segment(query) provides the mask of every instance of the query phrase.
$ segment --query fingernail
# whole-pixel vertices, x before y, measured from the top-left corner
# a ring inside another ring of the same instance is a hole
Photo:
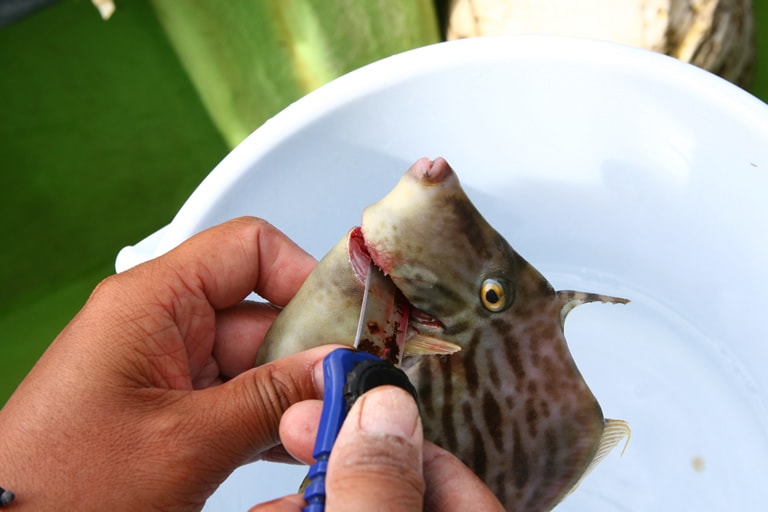
[[[415,436],[419,422],[419,414],[417,406],[410,394],[396,386],[381,386],[370,391],[361,397],[361,409],[359,424],[361,429],[372,434],[380,434],[411,438]]]

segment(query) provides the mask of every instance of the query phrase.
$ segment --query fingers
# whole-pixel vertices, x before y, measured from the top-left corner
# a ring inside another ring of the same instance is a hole
[[[301,461],[298,460],[285,449],[283,445],[279,445],[265,451],[256,459],[248,461],[253,462],[259,460],[283,464],[300,465],[307,465]]]
[[[185,344],[193,376],[197,373],[212,352],[222,376],[231,377],[244,371],[252,365],[264,334],[275,317],[275,311],[263,305],[240,305],[241,301],[253,290],[276,305],[283,306],[293,297],[316,264],[315,260],[281,232],[265,221],[249,217],[242,217],[222,224],[194,236],[163,258],[150,261],[160,269],[149,268],[148,275],[156,281],[164,278],[165,288],[144,284],[145,289],[165,290],[165,296],[156,296],[155,300],[162,302],[178,327]],[[211,310],[219,310],[214,321]],[[210,321],[216,322],[212,330]],[[214,340],[209,336],[215,331]]]
[[[454,455],[432,443],[425,441],[423,449],[423,471],[426,487],[424,501],[424,510],[438,512],[458,512],[469,510],[503,511],[504,509],[487,486],[458,459]],[[292,406],[284,415],[280,425],[280,437],[284,447],[294,458],[308,464],[312,463],[312,451],[323,403],[318,400],[307,400]]]
[[[251,365],[265,330],[274,318],[274,312],[262,304],[249,312],[256,314],[248,318],[246,311],[249,306],[240,306],[240,302],[253,290],[278,305],[284,305],[296,292],[315,265],[315,260],[274,227],[262,220],[246,217],[227,222],[198,234],[167,254],[108,279],[97,289],[99,300],[91,302],[103,325],[115,324],[116,328],[132,331],[118,333],[121,338],[134,341],[123,345],[129,354],[135,353],[136,344],[158,357],[164,354],[180,354],[182,349],[187,353],[186,361],[180,358],[169,371],[173,376],[160,375],[155,367],[148,381],[155,383],[165,381],[172,382],[174,387],[200,386],[200,382],[211,382],[212,363],[220,355],[226,362],[218,371],[225,377],[236,375]]]
[[[314,259],[275,227],[263,220],[250,217],[243,217],[228,222],[193,237],[178,248],[179,255],[176,265],[181,275],[188,273],[199,278],[199,283],[211,304],[218,309],[229,307],[240,301],[251,291],[255,291],[271,302],[283,306],[292,298],[316,263]]]
[[[333,347],[318,347],[249,370],[221,385],[187,394],[173,404],[174,415],[182,424],[178,427],[186,436],[185,444],[194,448],[198,460],[205,461],[206,467],[216,467],[227,473],[236,467],[255,458],[259,458],[268,450],[279,444],[279,425],[281,416],[291,405],[303,400],[316,399],[322,396],[322,360]]]
[[[135,272],[144,272],[146,278],[155,281],[180,281],[180,292],[202,292],[215,309],[223,309],[235,305],[247,296],[251,291],[255,291],[275,304],[285,305],[296,292],[316,264],[315,260],[275,227],[263,220],[250,217],[242,217],[222,224],[198,234],[183,243],[165,256],[135,268]]]
[[[226,378],[231,378],[252,368],[262,341],[272,322],[280,311],[267,303],[246,301],[227,309],[218,312],[216,316],[216,331],[212,354],[219,366],[219,373]]]
[[[422,469],[422,452],[423,438],[421,422],[416,404],[412,397],[402,389],[391,386],[381,386],[370,391],[358,399],[351,409],[339,433],[330,458],[326,484],[327,497],[326,506],[329,511],[422,511],[425,484]]]
[[[350,410],[337,438],[330,460],[326,483],[327,496],[325,509],[329,512],[361,511],[372,512],[422,511],[424,488],[424,479],[422,475],[422,429],[417,407],[412,397],[400,388],[389,386],[382,386],[368,392],[359,399]],[[285,433],[289,421],[299,423],[299,430],[312,431],[310,438],[314,440],[322,404],[318,401],[297,403],[281,426],[281,433]],[[253,507],[250,512],[284,511],[299,512],[305,503],[301,497],[293,495]],[[308,447],[306,442],[293,442],[294,446]],[[296,441],[302,436],[297,432],[293,432]]]
[[[250,512],[301,512],[305,504],[303,496],[297,494],[284,497],[268,502],[257,505],[248,510]]]
[[[313,457],[314,443],[316,438],[323,405],[322,400],[307,400],[296,404],[288,409],[283,416],[280,423],[280,437],[283,447],[296,459],[306,464],[314,463]]]

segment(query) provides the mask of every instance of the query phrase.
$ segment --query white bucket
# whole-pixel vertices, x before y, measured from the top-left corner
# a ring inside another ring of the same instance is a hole
[[[571,314],[565,332],[575,359],[607,415],[629,421],[634,434],[623,458],[613,452],[557,510],[570,511],[756,510],[768,504],[768,342],[763,326],[768,286],[768,108],[746,92],[706,72],[661,55],[607,43],[563,38],[527,36],[473,39],[435,45],[389,58],[347,75],[300,100],[253,133],[214,169],[168,226],[117,256],[118,271],[166,251],[198,231],[244,213],[266,218],[319,258],[359,219],[363,208],[383,197],[418,156],[444,156],[451,163],[476,206],[510,243],[558,287],[630,297],[629,306],[590,305]],[[295,491],[306,469],[256,463],[239,469],[209,501],[206,510],[243,510],[257,502]]]

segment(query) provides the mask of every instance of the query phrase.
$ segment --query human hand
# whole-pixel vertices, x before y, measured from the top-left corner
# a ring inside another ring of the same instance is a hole
[[[286,459],[279,446],[278,425],[284,410],[298,401],[322,396],[322,359],[331,348],[319,348],[252,369],[259,343],[278,311],[266,305],[240,302],[253,290],[279,306],[290,300],[316,262],[268,223],[249,218],[232,221],[193,237],[171,253],[104,280],[96,289],[84,307],[54,341],[0,412],[0,484],[18,495],[12,510],[192,510],[201,508],[206,499],[234,468],[253,458]]]
[[[173,252],[101,282],[84,307],[54,341],[0,412],[0,483],[18,494],[12,510],[200,510],[206,499],[234,468],[252,459],[292,461],[279,442],[301,461],[309,462],[321,407],[323,358],[334,347],[321,347],[251,369],[259,344],[278,311],[273,307],[241,301],[253,290],[279,306],[289,301],[316,262],[268,223],[244,217],[196,235]],[[358,400],[340,434],[329,472],[329,511],[356,509],[355,503],[372,510],[422,510],[459,510],[453,505],[491,503],[491,493],[454,457],[422,440],[421,425],[413,400],[396,388],[373,391]],[[304,503],[298,495],[264,505],[262,510],[297,510]],[[414,427],[403,436],[385,432],[397,422]]]
[[[358,399],[350,410],[337,438],[329,462],[326,484],[326,511],[331,512],[359,511],[376,512],[414,512],[419,511],[462,512],[468,510],[503,511],[503,507],[484,483],[453,455],[439,447],[423,440],[422,427],[416,403],[406,391],[392,386],[381,386],[366,393]],[[308,464],[312,463],[313,440],[316,436],[323,403],[317,400],[307,400],[294,405],[286,411],[280,425],[280,435],[286,449],[298,459]],[[293,495],[252,507],[251,512],[299,512],[304,504],[303,496]]]

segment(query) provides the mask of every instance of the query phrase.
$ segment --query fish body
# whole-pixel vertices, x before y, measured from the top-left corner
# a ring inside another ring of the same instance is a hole
[[[455,454],[489,486],[509,511],[548,511],[561,501],[593,466],[629,432],[625,422],[606,419],[571,356],[562,327],[568,312],[578,304],[596,301],[624,303],[624,299],[571,291],[557,291],[489,225],[465,194],[455,173],[443,159],[417,161],[388,195],[364,210],[360,227],[354,229],[322,259],[292,302],[280,313],[266,337],[261,362],[324,343],[352,343],[363,293],[359,259],[373,262],[393,281],[412,309],[403,365],[418,391],[425,437]],[[433,352],[450,353],[453,345],[462,349],[450,355],[424,355]],[[426,349],[423,340],[433,340],[437,350]]]
[[[349,244],[352,237],[351,231],[331,249],[318,263],[315,269],[311,272],[298,292],[274,320],[267,333],[257,356],[256,365],[317,346],[327,344],[352,344],[355,336],[364,289],[364,281],[354,272],[350,258]]]

